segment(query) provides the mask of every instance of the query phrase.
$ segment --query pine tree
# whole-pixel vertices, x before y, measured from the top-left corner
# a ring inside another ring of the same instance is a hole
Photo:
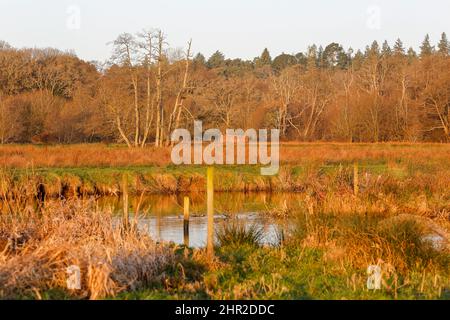
[[[359,70],[361,67],[364,61],[365,57],[361,50],[358,50],[355,54],[352,60],[352,66],[355,70]]]
[[[261,55],[260,60],[261,65],[270,65],[272,63],[272,59],[270,54],[267,48],[265,48]]]
[[[194,59],[193,60],[195,64],[200,65],[205,65],[206,61],[206,60],[203,54],[199,53],[194,57]]]
[[[438,45],[439,53],[446,56],[449,55],[450,51],[450,44],[447,38],[447,36],[445,32],[443,33],[442,34],[441,39]]]
[[[266,66],[270,66],[272,63],[272,59],[270,54],[267,48],[265,48],[262,53],[261,56],[254,58],[254,60],[253,61],[256,68],[260,68]]]
[[[279,72],[280,71],[290,66],[297,64],[297,60],[295,56],[289,54],[283,53],[282,53],[274,59],[272,65],[273,69]]]
[[[217,68],[223,66],[224,62],[225,62],[225,58],[224,54],[219,51],[216,51],[208,60],[206,64],[207,64],[208,68],[212,68],[210,69]]]
[[[411,46],[408,50],[407,54],[408,58],[408,60],[410,63],[417,58],[417,54],[413,48]]]
[[[317,46],[315,45],[313,45],[308,48],[307,57],[307,66],[308,70],[311,70],[316,68],[317,66],[317,62],[318,58],[317,53]]]
[[[402,43],[401,39],[397,39],[394,46],[394,53],[397,55],[404,55],[405,53],[405,48],[403,46],[403,41]]]
[[[385,40],[382,46],[382,50],[381,52],[383,56],[390,56],[392,53],[392,51],[387,41],[388,40]]]
[[[429,35],[427,34],[420,48],[421,50],[420,56],[423,57],[424,57],[428,56],[432,54],[434,50],[434,47],[431,46],[430,39]]]
[[[372,44],[370,48],[370,52],[373,54],[377,54],[377,56],[380,52],[380,48],[378,43],[375,39]]]
[[[318,50],[317,53],[317,64],[316,62],[317,67],[323,67],[324,65],[323,59],[324,53],[324,49],[322,45],[320,45]]]
[[[370,45],[372,46],[366,46],[365,52],[364,54],[366,58],[373,56],[378,56],[380,53],[380,49],[379,45],[377,41],[372,41],[374,42]]]

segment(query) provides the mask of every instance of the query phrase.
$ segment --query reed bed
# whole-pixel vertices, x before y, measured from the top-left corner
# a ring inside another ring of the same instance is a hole
[[[136,230],[124,230],[120,225],[114,223],[110,212],[99,212],[92,201],[64,201],[45,206],[39,210],[26,206],[19,212],[7,215],[0,215],[0,298],[31,298],[38,299],[45,298],[49,291],[59,290],[65,297],[99,299],[113,296],[122,291],[138,289],[163,280],[162,271],[174,262],[174,252],[167,247],[155,244],[146,234],[142,234]],[[66,284],[67,275],[66,268],[72,265],[80,266],[82,283],[81,290],[68,290]]]

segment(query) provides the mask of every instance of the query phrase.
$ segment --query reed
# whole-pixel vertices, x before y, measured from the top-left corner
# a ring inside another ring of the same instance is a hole
[[[39,213],[34,210],[15,212],[15,215],[0,215],[0,298],[43,298],[49,291],[59,290],[69,297],[97,299],[113,296],[125,290],[135,290],[162,280],[160,272],[174,264],[174,254],[170,248],[156,245],[146,234],[124,230],[120,224],[116,224],[110,212],[99,212],[93,201],[76,201],[62,202],[45,205]],[[66,288],[66,268],[71,265],[77,265],[81,268],[82,282],[82,290],[69,292]]]

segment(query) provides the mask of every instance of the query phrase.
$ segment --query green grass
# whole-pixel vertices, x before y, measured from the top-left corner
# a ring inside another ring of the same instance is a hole
[[[227,246],[219,248],[216,253],[223,265],[218,270],[205,272],[198,283],[198,289],[194,289],[196,282],[191,279],[186,279],[171,288],[159,286],[134,292],[126,292],[119,295],[116,299],[296,299],[331,299],[335,300],[348,299],[450,299],[450,291],[443,291],[439,297],[438,289],[434,288],[432,276],[426,277],[426,290],[421,293],[419,288],[423,280],[423,275],[418,272],[411,274],[408,280],[409,284],[405,285],[405,279],[398,280],[402,287],[396,291],[384,288],[376,291],[370,291],[366,289],[366,276],[365,271],[346,267],[344,271],[338,266],[332,263],[324,262],[324,251],[291,246],[283,248],[257,248],[251,245],[243,245],[239,247],[233,246]],[[393,285],[393,279],[387,279],[387,283]]]

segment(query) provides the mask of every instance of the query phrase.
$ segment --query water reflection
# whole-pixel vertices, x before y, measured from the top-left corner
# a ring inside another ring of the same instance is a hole
[[[235,219],[247,226],[255,225],[265,232],[261,243],[273,245],[278,244],[283,227],[281,223],[269,217],[265,212],[271,208],[285,205],[289,202],[298,201],[297,196],[293,194],[237,193],[216,193],[215,198],[215,225],[216,231],[223,224]],[[147,231],[156,241],[169,241],[179,244],[184,244],[183,221],[183,201],[184,195],[148,195],[139,200],[139,197],[130,198],[130,213],[134,214],[136,208],[140,208],[139,229]],[[189,244],[193,247],[203,247],[206,243],[207,228],[206,205],[206,197],[202,194],[190,194],[191,203],[190,207],[191,213],[189,228]],[[98,200],[99,207],[113,212],[120,215],[123,207],[122,199],[115,197],[105,197]]]

